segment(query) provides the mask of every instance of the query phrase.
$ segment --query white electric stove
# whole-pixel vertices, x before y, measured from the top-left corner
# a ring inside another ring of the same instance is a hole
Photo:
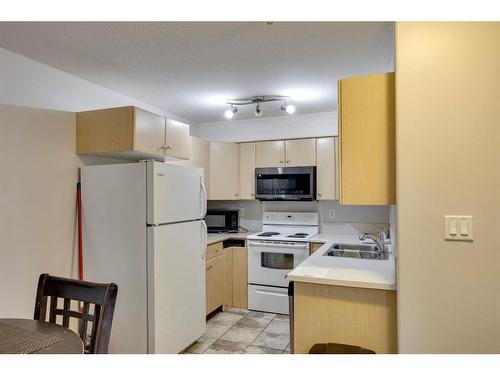
[[[287,292],[288,282],[285,278],[286,274],[296,267],[309,256],[309,239],[319,232],[319,217],[317,212],[265,212],[263,219],[263,231],[247,237],[248,241],[248,306],[250,310],[254,310],[284,314],[288,314],[288,297]]]

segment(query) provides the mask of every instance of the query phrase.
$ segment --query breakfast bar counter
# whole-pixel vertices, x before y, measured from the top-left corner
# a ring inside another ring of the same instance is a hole
[[[367,245],[353,235],[318,234],[309,241],[313,243],[324,243],[316,251],[293,270],[286,275],[291,284],[293,299],[293,336],[292,353],[307,354],[314,344],[332,342],[363,347],[379,353],[397,353],[397,331],[396,314],[397,308],[395,262],[390,243],[385,245],[390,253],[387,259],[365,259],[324,255],[332,250],[333,244]]]
[[[358,259],[354,258],[345,258],[325,255],[335,243],[350,244],[360,245],[366,243],[359,240],[357,236],[351,235],[319,234],[311,238],[310,242],[325,243],[298,266],[287,275],[287,280],[321,284],[389,290],[396,290],[395,258],[392,253],[392,248],[391,244],[386,244],[390,253],[387,260]]]

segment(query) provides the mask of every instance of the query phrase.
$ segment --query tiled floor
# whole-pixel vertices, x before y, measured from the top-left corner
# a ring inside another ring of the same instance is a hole
[[[233,308],[225,312],[219,313],[207,322],[207,332],[194,344],[185,353],[210,354],[289,354],[289,316],[249,311],[244,309]]]

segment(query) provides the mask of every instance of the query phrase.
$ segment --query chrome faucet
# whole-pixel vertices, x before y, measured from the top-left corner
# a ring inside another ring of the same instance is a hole
[[[378,254],[384,253],[385,249],[386,235],[384,230],[382,229],[376,234],[364,233],[359,236],[359,241],[369,240],[373,241],[376,245],[378,250]]]

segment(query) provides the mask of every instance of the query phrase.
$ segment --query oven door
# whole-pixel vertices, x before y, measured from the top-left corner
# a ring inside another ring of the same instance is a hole
[[[252,284],[287,287],[288,283],[285,277],[290,271],[296,267],[309,256],[309,244],[306,242],[270,241],[252,241],[248,242],[248,282]]]
[[[260,200],[315,200],[316,188],[315,184],[316,178],[316,167],[280,167],[276,168],[256,168],[256,198]]]

